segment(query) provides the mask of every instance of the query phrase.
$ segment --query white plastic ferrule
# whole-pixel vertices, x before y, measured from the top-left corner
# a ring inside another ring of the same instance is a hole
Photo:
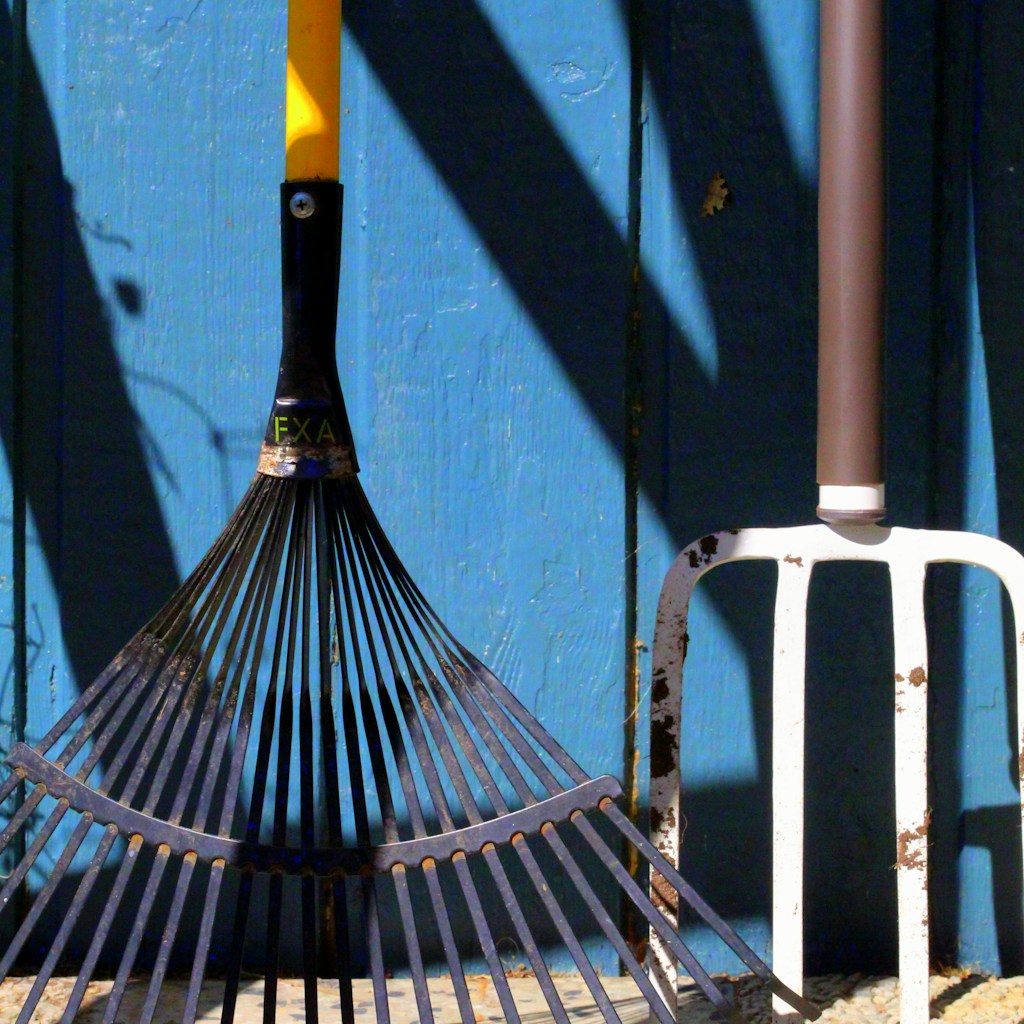
[[[883,518],[886,512],[884,483],[868,485],[819,485],[819,495],[818,516],[827,522],[857,520],[869,522]]]

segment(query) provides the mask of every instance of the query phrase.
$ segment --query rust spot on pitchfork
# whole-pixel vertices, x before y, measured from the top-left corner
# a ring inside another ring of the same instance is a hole
[[[904,830],[899,833],[897,839],[897,853],[896,868],[917,869],[926,867],[926,850],[918,845],[920,841],[927,840],[931,817],[930,813],[918,828],[911,830]]]

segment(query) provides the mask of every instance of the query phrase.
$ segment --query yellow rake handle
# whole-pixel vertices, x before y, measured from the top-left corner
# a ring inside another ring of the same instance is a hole
[[[315,179],[336,181],[339,177],[341,0],[290,0],[288,11],[286,110],[286,177],[288,181]]]

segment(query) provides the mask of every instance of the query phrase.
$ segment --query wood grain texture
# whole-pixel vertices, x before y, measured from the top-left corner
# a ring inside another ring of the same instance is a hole
[[[714,528],[808,522],[813,518],[814,275],[816,191],[794,118],[792,82],[813,80],[816,34],[790,6],[767,3],[648,6],[649,104],[644,185],[645,417],[641,464],[639,639],[649,639],[656,595],[670,560],[682,546]],[[977,529],[965,512],[1000,498],[999,534],[1016,544],[1020,427],[1005,410],[1020,359],[1003,332],[1015,306],[1012,264],[1002,257],[1020,209],[1008,112],[1021,83],[998,39],[1020,39],[1019,15],[962,12],[923,1],[889,11],[887,120],[889,209],[888,338],[889,522]],[[854,963],[884,972],[896,963],[890,844],[880,831],[892,821],[891,625],[883,575],[836,566],[819,569],[811,593],[808,731],[808,971]],[[933,827],[934,955],[962,962],[971,935],[970,955],[1010,973],[1019,966],[1019,841],[1008,766],[1010,690],[1001,663],[1009,630],[982,591],[964,590],[954,570],[936,574],[928,610],[933,650]],[[746,571],[710,581],[693,619],[683,720],[684,870],[766,947],[763,852],[767,832],[768,708],[771,577]],[[969,296],[976,276],[971,251],[990,274],[988,314],[980,314],[988,371],[964,375],[970,360]],[[733,200],[708,217],[700,214],[715,176],[723,178]],[[994,469],[984,467],[984,417],[969,416],[987,401],[991,401]],[[988,721],[968,710],[980,685],[994,696]],[[977,822],[973,848],[961,858],[959,837],[965,822]],[[693,946],[720,968],[729,968],[696,933]],[[988,794],[973,810],[965,795],[976,784]],[[988,231],[971,234],[971,210]],[[817,102],[809,89],[803,106],[813,114]]]
[[[0,10],[0,139],[9,141],[0,154],[0,438],[4,439],[0,452],[0,751],[6,753],[19,738],[16,717],[19,700],[18,688],[22,688],[24,641],[17,621],[20,608],[18,572],[23,571],[17,547],[23,547],[22,524],[15,513],[16,446],[14,436],[15,410],[15,385],[19,367],[15,351],[16,331],[15,281],[18,277],[14,215],[17,112],[17,73],[20,38],[10,11],[5,4]],[[9,873],[17,856],[13,849],[0,860],[0,873]],[[12,933],[8,921],[0,929],[0,940],[6,941]]]
[[[595,0],[456,0],[420,5],[350,2],[343,45],[341,176],[347,186],[338,358],[369,495],[404,561],[456,633],[506,681],[589,772],[623,774],[625,582],[625,402],[629,303],[629,4]],[[285,2],[28,0],[29,54],[24,85],[30,232],[22,258],[28,294],[27,427],[29,738],[31,742],[170,593],[215,537],[252,474],[279,353],[277,186],[282,176]],[[813,511],[815,280],[815,24],[784,0],[685,5],[643,0],[645,73],[640,281],[644,404],[639,451],[637,639],[649,645],[657,593],[671,557],[711,529],[809,522]],[[1022,198],[1017,169],[1020,15],[1007,8],[941,20],[946,4],[915,0],[890,14],[890,449],[892,522],[960,526],[971,501],[997,502],[1001,535],[1021,545],[1017,234]],[[890,741],[884,580],[824,573],[813,587],[811,747],[845,751],[807,796],[821,852],[811,866],[808,953],[819,969],[889,969],[895,958],[887,830]],[[684,751],[689,818],[684,870],[761,952],[767,950],[768,678],[772,579],[755,567],[722,573],[695,606]],[[1020,969],[1020,872],[1005,783],[1006,713],[960,710],[989,692],[1003,709],[1007,685],[981,681],[1002,662],[1000,629],[959,639],[960,624],[993,600],[938,579],[933,689],[937,701],[935,909],[938,949],[990,968]],[[967,472],[980,427],[964,410],[988,388],[994,471]],[[976,278],[985,369],[964,375],[968,284]],[[0,578],[12,561],[9,478],[0,476]],[[697,931],[693,947],[711,969],[733,966]],[[717,174],[732,201],[700,216]],[[0,305],[12,296],[9,246],[0,255]],[[9,443],[11,399],[0,376],[0,424]],[[10,239],[7,206],[0,173],[0,239]],[[642,712],[649,686],[649,654],[640,649]],[[0,316],[0,359],[9,360],[9,318]],[[0,625],[11,620],[10,592],[0,583]],[[12,128],[0,103],[0,161]],[[972,852],[960,862],[960,823]],[[996,777],[970,775],[997,760]],[[993,891],[1010,893],[992,917]],[[966,230],[971,195],[977,236]],[[3,632],[0,671],[11,654]]]

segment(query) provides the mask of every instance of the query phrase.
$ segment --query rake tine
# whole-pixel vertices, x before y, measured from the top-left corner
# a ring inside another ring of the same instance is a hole
[[[386,980],[381,939],[377,892],[374,878],[364,875],[362,879],[367,920],[366,933],[370,962],[376,1020],[378,1024],[390,1024],[390,1012],[386,984]]]
[[[441,651],[449,649],[443,637],[448,633],[404,569],[376,521],[371,510],[360,490],[360,508],[364,510],[370,525],[369,534],[375,548],[391,572],[410,612],[443,668],[447,669],[446,676],[462,708],[476,727],[481,738],[508,776],[521,799],[529,805],[537,801],[533,792],[503,747],[472,696],[461,673],[457,673]],[[496,809],[505,804],[496,785],[487,786],[488,773],[485,768],[481,780]],[[469,736],[453,705],[448,701],[451,714],[446,716],[454,729],[462,730],[458,735]],[[475,744],[471,741],[463,747],[469,753],[476,750]],[[558,788],[552,777],[548,776],[552,785]],[[440,624],[442,632],[433,623]]]
[[[286,514],[283,501],[275,513],[275,524],[271,527],[276,539],[268,574],[262,614],[255,646],[245,698],[240,712],[231,764],[225,790],[226,797],[219,824],[220,835],[230,834],[235,812],[235,800],[230,796],[238,792],[250,735],[255,706],[258,676],[270,621],[275,604],[270,598],[270,588],[279,577],[285,548],[286,532],[282,527]],[[197,814],[197,820],[205,821],[208,814],[210,801],[204,791]],[[271,676],[271,686],[276,684],[276,661]],[[230,732],[230,725],[224,730],[223,743],[227,742]],[[267,697],[273,707],[273,697]]]
[[[557,783],[554,777],[510,720],[518,722],[540,748],[548,754],[576,786],[589,781],[589,777],[544,731],[538,722],[494,674],[473,655],[460,645],[459,650],[467,668],[474,697],[493,709],[488,713],[515,746],[550,793],[564,792],[565,787]]]
[[[657,849],[625,816],[613,802],[605,801],[600,808],[631,844],[638,849],[656,871],[664,877],[680,896],[716,933],[768,988],[808,1019],[814,1020],[821,1015],[820,1009],[785,985],[775,976],[764,962],[714,910],[706,903]],[[572,819],[578,823],[586,821],[580,814]],[[594,831],[594,836],[603,844]]]
[[[431,695],[424,685],[410,652],[410,647],[416,654],[422,668],[431,674],[398,603],[393,589],[384,577],[377,559],[369,559],[370,565],[379,594],[407,668],[413,692],[409,693],[409,683],[405,682],[390,643],[385,640],[396,681],[403,680],[399,696],[404,716],[426,779],[428,788],[443,829],[449,831],[455,827],[444,791],[417,712],[417,708],[427,724],[448,776],[471,823],[476,824],[483,818]],[[471,742],[464,753],[472,766],[480,765],[477,774],[486,790],[491,791],[500,806],[505,805]],[[370,593],[379,619],[380,614],[376,594],[371,587]],[[360,539],[364,548],[367,541]]]
[[[70,806],[66,799],[61,799],[51,813],[47,821],[0,890],[0,913],[11,904],[14,893],[33,865]],[[6,971],[0,970],[0,978],[6,977]]]
[[[157,958],[153,968],[149,985],[139,1024],[152,1024],[153,1019],[162,986],[168,967],[182,913],[197,861],[196,854],[189,852],[183,860]]]
[[[0,964],[0,981],[6,978],[23,946],[63,878],[92,824],[92,817],[86,813],[82,818],[66,845],[60,857],[54,866],[46,883],[40,891],[10,944]]]
[[[360,699],[361,718],[366,731],[372,771],[381,813],[385,844],[399,840],[397,820],[378,722],[367,681],[366,669],[358,643],[353,643],[353,652]],[[349,524],[342,516],[336,522],[340,528],[341,542],[337,544],[339,554],[338,561],[346,601],[345,605],[350,634],[355,639],[359,634],[350,590],[354,589],[366,637],[372,636],[362,591],[354,586],[357,576]],[[400,783],[407,800],[411,794],[413,799],[409,811],[411,817],[418,812],[419,807],[400,736],[395,715],[380,675],[374,648],[370,644],[369,649],[376,675],[378,699],[381,703],[381,712],[399,771]],[[413,826],[422,827],[422,814]],[[365,840],[369,843],[368,831]]]
[[[520,844],[513,840],[527,870],[563,940],[572,954],[606,1019],[615,1022],[619,1019],[582,948],[547,885],[525,842]],[[416,704],[426,720],[459,795],[471,821],[480,821],[480,813],[433,704],[426,697],[426,691],[410,662],[410,670],[417,695],[422,695]],[[439,812],[443,828],[450,829],[453,825],[440,782],[435,773],[430,773],[433,763],[426,751],[426,744],[418,718],[413,718],[414,710],[408,698],[403,704],[410,730],[425,770],[435,807]],[[411,660],[395,621],[396,613],[407,633],[408,626],[400,612],[393,610],[393,592],[381,586],[395,632],[408,664]],[[478,777],[486,785],[491,778],[474,745],[469,744],[465,752]],[[493,801],[499,813],[507,813],[508,808],[492,780]],[[550,1003],[553,995],[557,1002],[553,987],[543,985],[546,971],[535,971]],[[523,779],[521,791],[532,803],[532,794]],[[466,730],[461,719],[453,729]],[[378,585],[382,585],[379,570],[374,569]],[[447,708],[454,713],[454,709],[449,701]],[[452,970],[453,978],[462,973]]]
[[[24,780],[24,773],[15,769],[8,777],[0,787],[0,804],[3,804],[19,786]],[[0,835],[1,836],[7,832],[6,827]]]
[[[521,801],[528,806],[538,802],[532,789],[474,699],[460,672],[451,664],[443,663],[446,677],[459,703],[476,729],[488,751],[494,758]],[[498,814],[508,813],[509,808],[494,780],[487,791]],[[475,769],[479,777],[481,769],[487,778],[491,775],[477,752],[476,746],[470,743],[469,748],[480,767]],[[451,717],[459,721],[459,728],[468,734],[456,710],[449,700],[448,705],[451,709]]]
[[[128,941],[122,953],[119,968],[107,1002],[102,1024],[113,1024],[125,992],[138,952],[170,855],[170,848],[162,843],[157,849],[141,902],[137,908],[133,908],[134,922]]]
[[[182,1024],[195,1024],[206,965],[206,961],[212,938],[212,933],[224,870],[227,864],[219,859],[213,862],[211,866],[199,935],[193,961],[193,967],[187,991]]]
[[[371,844],[362,763],[358,747],[359,731],[345,644],[339,637],[338,649],[339,665],[342,682],[341,688],[342,718],[349,777],[352,793],[357,845],[367,849]],[[341,548],[338,506],[334,504],[327,522],[328,528],[327,536],[330,562],[331,566],[338,566],[344,587],[346,603],[348,598],[348,580]],[[331,594],[336,616],[336,626],[340,635],[342,627],[341,615],[343,607],[348,611],[346,623],[352,631],[351,604],[342,604],[338,574],[332,572],[330,576]],[[357,675],[361,679],[361,670],[356,647]]]
[[[207,674],[210,660],[231,617],[231,611],[250,564],[252,553],[265,522],[244,536],[230,563],[231,572],[227,579],[220,577],[213,586],[213,594],[224,593],[210,604],[210,617],[215,619],[212,635],[208,638],[205,654],[198,663],[187,688],[183,685],[176,686],[167,696],[162,712],[150,722],[140,717],[135,726],[151,725],[150,730],[139,752],[135,755],[132,770],[121,797],[122,802],[128,802],[133,798],[149,770],[166,731],[173,724],[172,735],[176,734],[180,737],[192,718],[191,710],[195,703],[195,698]],[[123,745],[115,762],[120,759],[122,766],[134,744],[129,742]],[[176,707],[182,703],[188,714],[176,714]],[[160,762],[156,761],[155,765],[159,781]],[[213,615],[214,607],[219,611],[219,618]],[[101,786],[99,791],[106,792],[109,787]],[[107,775],[113,772],[113,764]]]
[[[144,631],[160,636],[173,631],[180,626],[182,617],[198,600],[207,587],[219,564],[223,562],[245,529],[253,509],[259,509],[261,502],[266,500],[271,488],[265,478],[257,475],[232,513],[222,531],[179,589],[158,613]]]
[[[480,816],[445,734],[428,699],[414,701],[403,676],[385,621],[385,616],[401,649],[410,672],[414,672],[391,601],[381,581],[376,562],[368,556],[365,536],[361,533],[352,537],[352,547],[355,551],[393,675],[404,719],[442,827],[447,831],[454,828],[454,822],[416,710],[418,705],[430,727],[443,757],[446,750],[452,755],[446,761],[449,773],[464,800],[464,806],[472,819],[479,820]],[[404,869],[393,871],[420,1016],[427,1021],[433,1020]],[[409,772],[406,752],[393,704],[381,695],[381,705],[415,834],[421,837],[426,832],[417,792]],[[460,969],[451,971],[460,1001],[460,1012],[472,1019],[472,1009]],[[443,910],[434,905],[442,935],[451,929]],[[366,633],[371,632],[361,590],[358,595]],[[381,674],[374,646],[369,650],[379,679]],[[426,699],[426,691],[413,674],[414,686]],[[432,898],[440,895],[440,889],[431,889]],[[445,948],[451,950],[454,944],[454,936]],[[435,876],[427,885],[438,885]]]
[[[264,983],[264,1024],[272,1024],[276,1019],[276,1011],[278,987],[278,976],[280,945],[280,928],[283,909],[283,874],[276,872],[270,876],[267,918],[267,930],[266,967]]]
[[[78,749],[95,728],[96,723],[102,720],[106,710],[124,692],[127,687],[159,653],[159,642],[150,637],[137,636],[122,653],[97,678],[34,748],[38,752],[42,753],[49,750],[67,731],[92,703],[97,702],[78,732],[86,734],[79,739],[77,734],[69,743],[69,748]],[[74,753],[67,756],[63,752],[57,762],[63,767]]]
[[[331,887],[334,930],[334,945],[339,984],[339,998],[342,1024],[354,1024],[355,1018],[349,933],[347,890],[345,880],[341,878],[335,878]]]
[[[332,846],[342,847],[342,833],[340,799],[340,785],[331,683],[331,596],[330,569],[333,557],[326,521],[323,484],[317,484],[314,491],[317,580],[318,636],[320,663],[319,715],[321,736],[321,762],[324,774],[323,792],[325,796],[328,840]],[[325,898],[330,901],[334,925],[333,942],[339,986],[339,1000],[343,1024],[354,1024],[354,1005],[351,973],[346,885],[343,878],[337,876],[331,885],[325,885]]]
[[[287,554],[271,669],[261,720],[260,734],[250,806],[245,835],[248,842],[256,844],[259,840],[276,719],[277,687],[282,657],[285,648],[288,610],[291,605],[296,567],[297,553],[295,545],[291,543]],[[252,868],[242,872],[232,935],[225,986],[222,1019],[226,1024],[233,1018],[244,954],[245,937],[254,880]],[[202,983],[202,963],[197,952],[193,977]],[[282,534],[292,537],[294,524],[294,512],[292,523]],[[229,810],[226,806],[221,825],[225,828]],[[216,888],[218,892],[222,870],[218,872]],[[282,707],[286,702],[286,692],[282,697]],[[211,909],[210,935],[213,914]],[[208,896],[208,909],[212,905]]]
[[[300,842],[303,849],[314,849],[316,844],[313,768],[312,760],[313,742],[313,725],[310,674],[310,647],[313,640],[313,629],[311,616],[312,568],[313,544],[309,542],[313,523],[313,501],[309,499],[306,503],[301,536],[303,565],[301,613],[304,638],[300,653],[299,731],[300,807]],[[318,1024],[316,883],[311,873],[301,878],[302,936],[305,999],[307,1024]]]
[[[97,763],[129,714],[133,716],[131,727],[104,772],[98,791],[114,797],[116,788],[122,788],[127,793],[132,793],[137,780],[146,769],[151,755],[151,734],[156,731],[158,740],[167,721],[176,717],[176,707],[187,688],[202,678],[202,663],[192,653],[184,653],[166,662],[141,708],[127,700],[115,713],[92,748],[88,758],[78,774],[84,781]],[[127,802],[131,797],[120,797]]]
[[[294,576],[289,603],[282,606],[281,617],[287,616],[287,646],[284,662],[284,675],[278,719],[278,754],[274,808],[273,841],[276,846],[287,845],[288,807],[290,782],[294,708],[293,692],[295,653],[305,557],[305,532],[304,511],[306,492],[299,489],[296,498],[296,506],[292,523],[293,542],[290,554]],[[267,919],[267,972],[265,981],[264,1024],[271,1024],[276,1018],[276,1007],[280,930],[283,907],[283,876],[277,872],[271,875]]]
[[[102,913],[85,958],[79,969],[77,978],[61,1020],[61,1024],[72,1024],[80,1006],[102,950],[110,933],[112,923],[122,900],[132,873],[138,861],[138,855],[143,843],[142,836],[131,836],[126,854],[117,874],[113,888]]]
[[[520,834],[512,838],[512,843],[563,942],[571,955],[605,1020],[621,1024],[621,1019],[608,997],[591,963],[557,900],[551,892],[549,883],[545,878],[530,849],[525,836]]]
[[[272,662],[261,720],[260,735],[255,767],[254,779],[245,836],[247,841],[254,844],[259,842],[276,718],[277,688],[288,620],[287,611],[290,605],[296,565],[296,550],[292,545],[288,553],[282,589]],[[228,809],[225,808],[221,829],[226,828]]]
[[[506,1020],[512,1024],[520,1024],[520,1017],[495,945],[487,918],[473,880],[465,854],[460,851],[453,855],[452,862],[471,916],[481,949],[486,960]]]
[[[572,816],[572,821],[636,907],[672,948],[700,989],[722,1016],[728,1019],[732,1012],[727,999],[687,946],[661,914],[604,841],[584,815],[577,813]]]
[[[428,859],[421,865],[441,937],[449,972],[463,1024],[474,1024],[475,1016],[449,915],[439,881],[436,862],[432,859]]]
[[[63,769],[69,764],[94,733],[99,732],[82,768],[77,773],[81,781],[85,781],[104,751],[133,702],[126,702],[116,711],[118,704],[130,691],[138,700],[139,679],[144,680],[142,687],[146,688],[159,683],[160,673],[152,674],[153,665],[159,663],[165,654],[156,641],[152,641],[149,649],[139,665],[134,665],[129,673],[127,668],[113,680],[78,731],[68,742],[54,763]],[[42,744],[37,744],[35,749],[40,752],[48,748]]]
[[[554,1018],[560,1024],[568,1024],[568,1017],[555,988],[546,965],[534,939],[499,857],[498,850],[491,844],[485,844],[482,854],[496,884],[505,907],[508,911],[526,954]]]
[[[275,554],[272,532],[282,501],[277,500],[270,511],[270,525],[262,535],[263,543],[238,610],[237,620],[214,685],[210,690],[193,743],[194,751],[180,780],[175,780],[176,795],[169,821],[180,823],[204,758],[196,754],[204,752],[212,739],[204,781],[201,785],[201,798],[192,827],[201,828],[205,825],[206,814],[223,767],[223,757],[237,702],[239,689],[254,636],[261,636],[260,625],[266,626],[263,601],[275,574],[269,570]],[[187,724],[186,719],[182,718],[176,722],[167,749],[176,751]],[[159,786],[155,784],[148,800],[146,813],[151,813],[167,781],[166,775]],[[235,663],[237,654],[237,669],[233,673],[221,708],[220,699],[230,664]],[[255,648],[257,661],[261,647]]]
[[[247,921],[250,910],[252,890],[255,879],[253,868],[244,868],[241,874],[235,908],[235,918],[228,960],[222,1009],[222,1024],[229,1024],[233,1019],[243,961]],[[193,973],[193,981],[201,984],[206,953],[201,960],[197,949]],[[212,905],[208,894],[207,909]],[[213,913],[210,910],[211,932]]]
[[[316,883],[313,875],[307,874],[301,878],[302,916],[302,938],[304,973],[304,990],[306,1010],[306,1021],[310,1024],[318,1024],[317,974],[317,925],[316,902]]]
[[[116,826],[108,826],[86,871],[78,886],[74,899],[68,909],[44,963],[39,971],[29,994],[26,998],[16,1024],[28,1024],[42,993],[52,977],[67,942],[81,913],[118,834]]]
[[[427,988],[427,984],[406,873],[404,865],[399,864],[391,869],[391,878],[396,891],[403,930],[419,1017],[422,1024],[433,1024],[434,1018]]]
[[[354,678],[350,675],[346,644],[339,636],[338,653],[342,683],[341,688],[342,715],[346,754],[353,804],[357,844],[364,849],[371,845],[370,829],[362,762],[359,750],[359,729],[353,688],[358,687],[364,711],[368,697],[359,645],[353,641]],[[339,571],[330,573],[331,595],[337,618],[339,635],[343,626],[342,609],[345,613],[344,622],[353,638],[357,635],[347,565],[343,509],[338,504],[344,484],[330,490],[331,506],[326,535],[330,565]],[[364,874],[360,879],[365,921],[365,935],[369,957],[376,1018],[379,1024],[389,1024],[390,1019],[382,951],[376,889],[373,877]],[[370,748],[371,769],[377,788],[377,797],[386,831],[393,832],[394,813],[389,783],[382,759],[380,739],[376,721],[371,708],[370,718],[362,717]],[[346,998],[342,1000],[343,1019],[351,1000],[351,981],[346,979]],[[348,947],[347,932],[343,944]]]
[[[195,858],[190,853],[182,867],[169,918],[166,924],[159,957],[155,967],[144,1013],[149,1017],[154,1011],[162,980],[172,948],[185,897],[192,874]],[[224,753],[233,713],[233,705],[229,694],[212,749],[207,776],[208,781],[201,791],[200,802],[193,820],[193,827],[201,829],[205,826],[207,814],[216,780],[222,772]],[[246,653],[258,617],[259,621],[257,646],[251,676],[251,691],[255,690],[255,679],[270,612],[270,602],[265,603],[260,613],[260,605],[277,571],[280,544],[268,560],[262,560],[260,575],[260,597],[251,608],[252,619],[246,641]],[[236,741],[242,752],[235,760],[240,761],[244,756],[254,691],[245,696],[250,716],[246,718],[245,705]],[[184,799],[192,785],[186,778],[181,783],[170,820],[174,823],[179,823],[185,807]],[[235,807],[230,787],[225,794],[225,815],[233,815]],[[231,687],[237,693],[237,684],[244,670],[244,656]],[[154,792],[150,798],[151,805],[160,794]],[[274,511],[275,517],[280,510],[279,501]],[[199,759],[190,759],[190,769]],[[268,570],[268,561],[274,565]]]
[[[31,816],[38,805],[46,794],[46,787],[42,785],[37,785],[21,805],[0,834],[0,853],[4,852],[11,841]],[[7,905],[7,898],[5,892],[0,892],[0,913]],[[18,778],[16,773],[12,778]]]
[[[287,616],[287,647],[284,660],[284,681],[280,697],[277,770],[274,803],[273,843],[279,846],[287,845],[287,833],[293,723],[293,685],[297,622],[303,585],[304,543],[303,500],[306,492],[298,490],[292,524],[291,569],[294,576],[289,601],[281,607],[281,621]],[[264,1023],[271,1024],[276,1020],[277,985],[281,919],[283,910],[283,875],[276,871],[270,876],[267,918],[267,966],[264,989]]]
[[[367,608],[364,591],[369,590],[379,631],[388,646],[387,633],[381,618],[375,591],[370,587],[356,588],[358,606],[376,683],[376,690],[381,715],[395,762],[412,829],[417,838],[426,834],[426,830],[419,796],[412,773],[409,757],[393,701],[386,685],[376,646],[371,639],[374,633]],[[358,539],[350,534],[352,542],[347,551],[352,578],[368,582],[364,552]],[[375,782],[386,777],[386,770],[380,757],[378,765],[374,765]],[[368,691],[363,697],[364,715],[369,696]],[[363,571],[358,574],[355,567],[358,560]],[[371,755],[375,744],[371,734]],[[375,717],[372,733],[377,733]],[[390,842],[396,839],[386,837],[386,841]],[[397,827],[393,833],[397,839]],[[360,674],[361,682],[366,678]]]
[[[500,814],[507,813],[508,808],[493,777],[480,756],[479,750],[462,719],[428,663],[403,612],[393,584],[381,571],[375,561],[375,574],[393,621],[397,618],[420,665],[420,673],[414,668],[400,631],[396,628],[396,634],[409,667],[419,706],[445,763],[451,766],[451,778],[461,802],[472,823],[481,817],[442,722],[447,723],[494,809]],[[407,609],[443,670],[451,670],[415,606],[406,602]],[[532,795],[522,779],[521,793],[528,793],[532,802]],[[421,672],[431,685],[429,691],[422,683]],[[505,753],[499,742],[497,757]],[[479,719],[472,719],[478,726],[483,723]],[[483,732],[489,732],[484,724]]]
[[[136,721],[125,739],[126,745],[133,746],[143,729],[144,724],[154,712],[167,689],[173,685],[173,678],[188,671],[187,666],[194,665],[194,659],[175,650],[165,661],[150,683],[146,682],[136,691],[137,679],[133,678],[125,680],[125,689],[113,695],[108,710],[110,714],[104,715],[102,726],[91,743],[88,753],[76,775],[78,781],[86,782],[106,752],[108,746],[117,735],[126,717],[134,711],[140,721]],[[141,708],[132,700],[123,700],[119,706],[115,706],[122,696],[134,690],[137,693],[144,689],[149,689]],[[116,755],[114,761],[105,771],[105,778],[113,783],[123,769],[123,759],[119,764]],[[92,726],[86,735],[74,738],[68,745],[68,761],[76,752],[93,731]]]
[[[524,705],[469,651],[453,635],[433,610],[415,582],[409,575],[379,523],[361,488],[359,498],[365,518],[370,525],[375,544],[390,572],[405,585],[440,631],[448,639],[472,673],[503,707],[507,709],[537,743],[577,785],[588,781],[588,777],[579,765],[550,737]]]
[[[553,824],[545,824],[540,831],[565,869],[603,933],[615,948],[621,962],[626,968],[646,999],[653,1013],[662,1024],[675,1024],[675,1013],[667,1007],[633,952],[629,947],[618,928],[596,894]]]
[[[49,749],[67,730],[118,674],[127,671],[140,656],[134,648],[153,643],[152,639],[138,633],[89,686],[80,695],[72,705],[50,729],[39,743],[34,748],[41,753]],[[0,797],[0,803],[7,798],[5,794]]]

